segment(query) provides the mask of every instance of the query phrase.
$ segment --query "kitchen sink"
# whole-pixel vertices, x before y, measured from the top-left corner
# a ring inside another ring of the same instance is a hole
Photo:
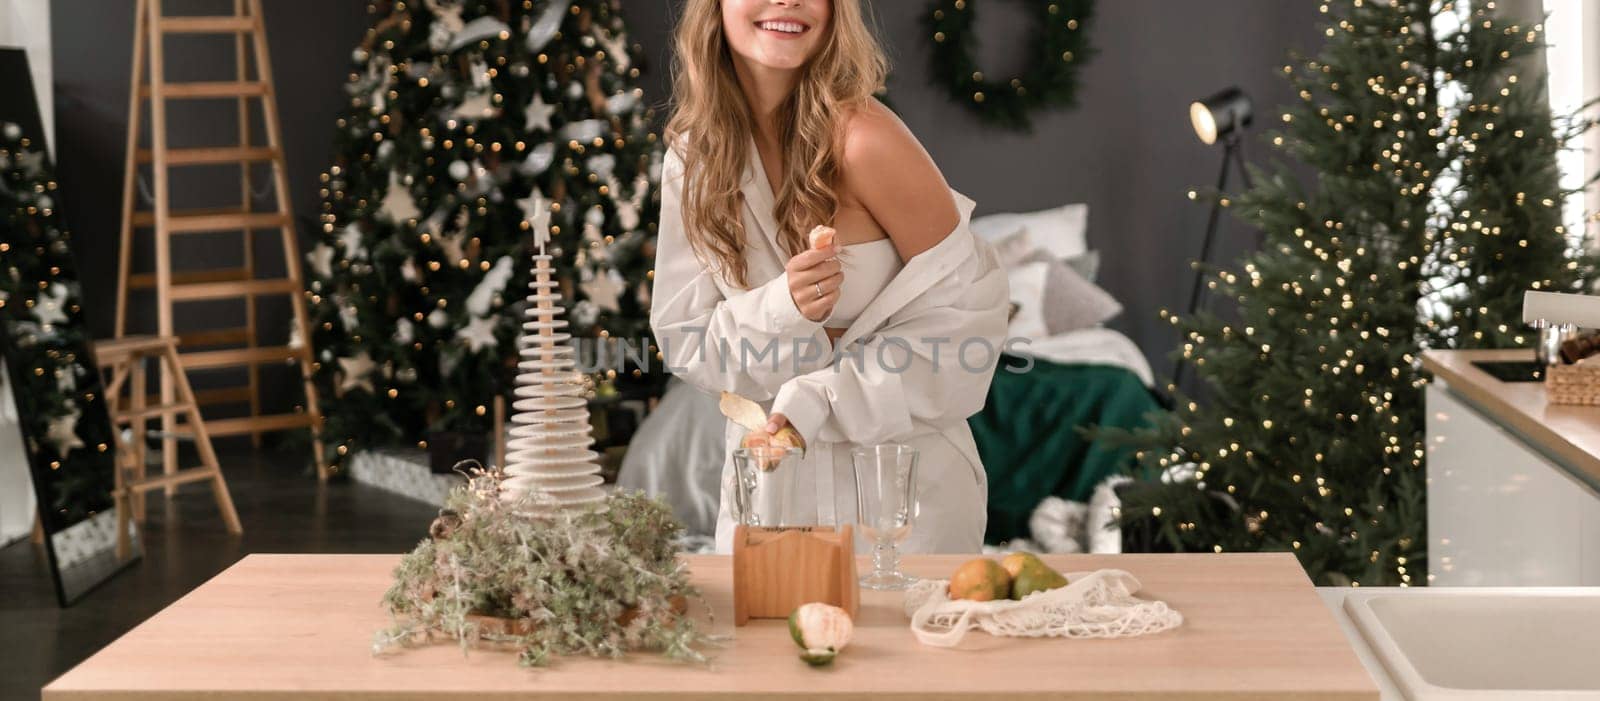
[[[1412,701],[1451,699],[1600,699],[1600,589],[1519,587],[1515,588],[1417,588],[1350,591],[1342,606],[1401,693]]]

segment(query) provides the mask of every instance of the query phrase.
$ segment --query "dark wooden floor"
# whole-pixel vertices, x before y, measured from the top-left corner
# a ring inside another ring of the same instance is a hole
[[[229,451],[221,459],[245,531],[242,537],[229,536],[223,529],[208,489],[195,485],[185,486],[171,503],[152,491],[145,533],[145,557],[67,609],[58,608],[44,554],[25,539],[0,550],[0,700],[38,699],[41,687],[245,555],[260,552],[396,553],[410,550],[424,535],[437,509],[383,491],[352,483],[321,485],[302,466],[305,460],[291,456]]]

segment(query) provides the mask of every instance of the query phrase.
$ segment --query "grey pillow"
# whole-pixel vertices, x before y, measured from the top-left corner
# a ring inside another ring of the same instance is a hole
[[[1080,329],[1096,327],[1120,314],[1123,307],[1112,295],[1096,285],[1079,272],[1077,268],[1065,261],[1056,259],[1046,251],[1037,250],[1022,259],[1019,263],[1043,262],[1049,265],[1046,277],[1043,310],[1044,323],[1049,334],[1054,335]]]
[[[1063,258],[1063,262],[1070,266],[1086,280],[1092,283],[1097,282],[1101,259],[1099,251],[1095,248],[1079,254]]]

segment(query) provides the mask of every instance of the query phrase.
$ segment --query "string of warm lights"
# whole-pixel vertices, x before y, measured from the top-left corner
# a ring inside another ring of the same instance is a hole
[[[374,23],[352,57],[348,110],[337,120],[337,160],[321,178],[323,205],[317,244],[308,258],[308,296],[312,308],[316,379],[324,390],[324,438],[337,460],[362,447],[413,445],[426,448],[425,430],[487,433],[494,396],[507,392],[515,357],[517,289],[527,284],[532,239],[548,233],[552,269],[569,301],[573,334],[583,338],[647,337],[649,277],[653,256],[660,146],[640,87],[642,51],[629,41],[616,3],[606,0],[435,3],[395,1],[368,5]],[[602,394],[614,391],[615,369],[598,377]]]
[[[1228,319],[1207,312],[1188,319],[1163,310],[1161,316],[1181,333],[1180,353],[1210,385],[1206,402],[1180,397],[1175,413],[1160,429],[1143,435],[1138,460],[1153,472],[1172,471],[1188,478],[1127,493],[1122,513],[1126,523],[1152,522],[1166,543],[1185,550],[1292,550],[1320,585],[1411,584],[1426,581],[1424,426],[1420,353],[1427,348],[1522,346],[1529,341],[1520,323],[1521,293],[1528,289],[1572,290],[1595,276],[1595,260],[1581,256],[1560,216],[1563,200],[1555,156],[1575,133],[1556,130],[1540,89],[1519,77],[1524,62],[1542,50],[1542,28],[1501,20],[1493,2],[1430,2],[1426,0],[1343,0],[1320,5],[1329,20],[1321,53],[1282,67],[1299,100],[1283,109],[1272,146],[1317,171],[1316,180],[1304,185],[1282,167],[1247,192],[1220,196],[1222,204],[1266,235],[1262,249],[1231,270],[1209,270],[1207,287],[1239,307]]]

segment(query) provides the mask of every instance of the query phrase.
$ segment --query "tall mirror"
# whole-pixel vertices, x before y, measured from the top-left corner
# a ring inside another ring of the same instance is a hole
[[[0,80],[17,99],[0,102],[0,361],[5,367],[0,412],[15,423],[0,421],[1,428],[18,431],[37,503],[44,555],[53,571],[59,601],[67,606],[140,556],[139,542],[130,524],[119,534],[115,495],[118,451],[99,372],[92,354],[92,337],[84,317],[71,237],[56,212],[61,203],[45,144],[25,57],[21,51],[0,50]]]

